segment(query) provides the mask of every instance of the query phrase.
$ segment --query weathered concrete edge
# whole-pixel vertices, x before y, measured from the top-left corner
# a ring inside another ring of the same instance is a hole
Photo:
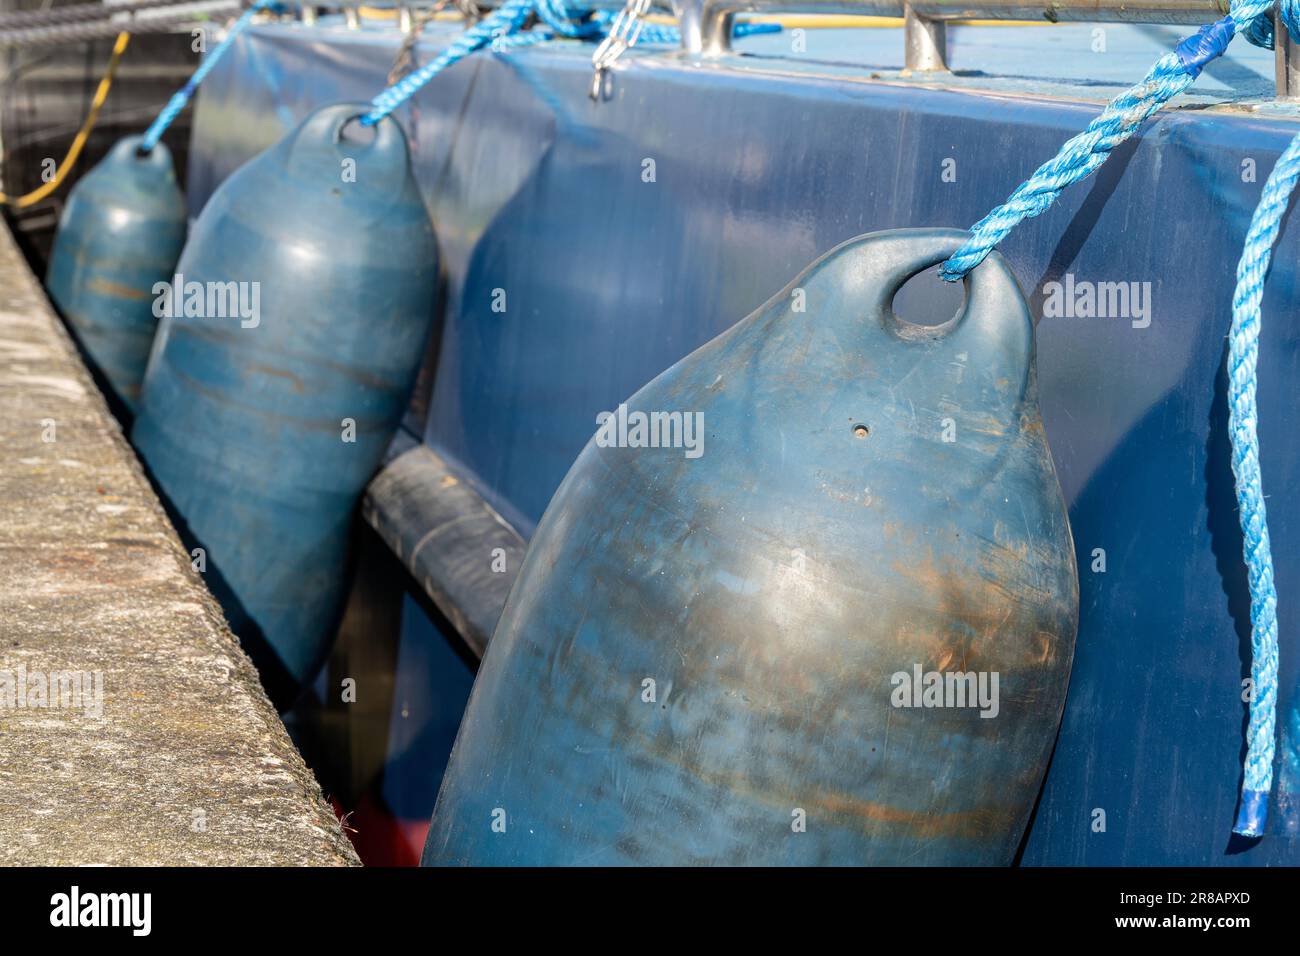
[[[0,708],[0,863],[23,865],[357,865],[360,861],[259,683],[256,673],[189,559],[131,449],[6,227],[0,236],[0,443],[1,492],[20,486],[34,493],[24,501],[9,498],[0,523],[0,669],[78,662],[106,672],[103,718],[50,710]],[[49,482],[52,447],[38,438],[46,409],[83,459]],[[161,605],[167,622],[140,642],[141,602]],[[113,485],[102,528],[78,496],[95,500]],[[59,539],[59,524],[56,507],[72,518],[78,534]]]

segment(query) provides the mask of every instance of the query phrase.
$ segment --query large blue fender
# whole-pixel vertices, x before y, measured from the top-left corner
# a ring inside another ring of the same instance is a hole
[[[369,107],[343,104],[318,110],[284,139],[240,168],[213,194],[196,222],[177,269],[178,277],[155,341],[132,437],[184,532],[204,553],[207,580],[257,665],[274,702],[288,705],[324,661],[338,621],[352,515],[404,412],[431,324],[438,280],[438,256],[433,228],[412,175],[405,137],[395,119],[382,120],[368,143],[354,142],[346,132]]]
[[[139,154],[141,136],[124,137],[71,191],[59,225],[46,278],[47,290],[91,359],[118,398],[130,410],[134,410],[158,321],[154,308],[156,283],[170,281],[185,240],[187,219],[185,202],[177,184],[170,151],[161,142],[147,154]]]
[[[484,659],[439,797],[423,857],[430,864],[1009,864],[1040,788],[1064,704],[1078,620],[1078,580],[1068,520],[1038,410],[1032,318],[1007,264],[995,253],[966,279],[966,306],[950,322],[934,328],[903,323],[892,312],[893,295],[908,278],[942,261],[962,243],[963,231],[877,232],[832,250],[760,309],[656,378],[604,423],[574,464],[546,511]]]

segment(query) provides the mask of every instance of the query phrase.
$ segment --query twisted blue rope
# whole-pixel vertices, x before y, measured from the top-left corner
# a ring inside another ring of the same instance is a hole
[[[1229,344],[1228,371],[1229,426],[1232,445],[1232,460],[1251,600],[1252,696],[1247,733],[1248,749],[1244,764],[1242,790],[1234,832],[1249,837],[1261,836],[1266,826],[1275,752],[1278,657],[1277,598],[1262,485],[1257,432],[1256,382],[1263,285],[1283,217],[1300,174],[1300,136],[1295,137],[1280,156],[1265,185],[1251,221],[1238,266]]]
[[[603,33],[600,22],[592,11],[572,8],[561,0],[537,0],[537,12],[540,19],[557,35],[573,39],[595,39]]]
[[[1241,792],[1234,832],[1249,837],[1262,836],[1266,825],[1275,754],[1278,664],[1277,599],[1260,469],[1257,430],[1256,382],[1263,285],[1282,218],[1300,174],[1300,138],[1296,137],[1277,161],[1254,213],[1238,267],[1228,359],[1229,426],[1235,484],[1251,600],[1252,686]],[[1088,176],[1159,107],[1192,84],[1206,64],[1223,53],[1235,34],[1242,33],[1251,44],[1274,48],[1273,0],[1233,0],[1228,15],[1181,42],[1173,53],[1161,57],[1140,83],[1116,97],[1083,131],[1068,141],[1004,202],[971,228],[971,237],[942,265],[941,276],[950,282],[963,278],[1020,222],[1044,212],[1066,187]],[[1292,39],[1300,43],[1300,0],[1277,0],[1280,17]]]
[[[599,40],[609,32],[618,13],[612,10],[602,10],[587,14],[568,7],[558,0],[538,0],[538,16],[551,31],[542,39],[554,39],[560,36],[572,39]],[[680,45],[681,31],[677,27],[643,22],[637,43],[668,45]],[[758,23],[741,21],[734,23],[732,34],[734,38],[781,32],[783,28],[780,23]],[[544,27],[539,32],[547,34]]]
[[[380,93],[371,102],[372,109],[359,121],[368,127],[377,123],[414,95],[436,75],[489,44],[501,51],[528,47],[560,37],[583,40],[598,40],[607,33],[616,15],[613,11],[592,12],[568,7],[560,0],[508,0],[499,9],[458,36],[445,51],[425,66],[413,72]],[[680,43],[680,31],[676,28],[645,24],[640,38],[646,42],[671,44]],[[774,24],[737,24],[733,34],[737,37],[779,31],[781,26]],[[534,11],[545,26],[524,33],[518,32]]]
[[[141,152],[150,152],[157,144],[166,130],[185,107],[199,86],[236,39],[251,22],[257,13],[276,4],[274,0],[256,0],[232,25],[225,36],[203,60],[184,86],[171,97],[158,116],[144,133],[139,148]]]
[[[373,126],[413,96],[436,75],[480,49],[519,30],[534,11],[536,0],[507,0],[497,10],[463,32],[437,57],[424,66],[412,72],[374,97],[371,103],[372,109],[360,119],[362,125]]]
[[[1274,23],[1272,17],[1260,16],[1251,21],[1243,34],[1251,44],[1270,50],[1274,50]],[[1279,0],[1277,6],[1282,19],[1293,41],[1300,43],[1300,33],[1297,29],[1297,24],[1300,24],[1300,0]]]
[[[1242,31],[1252,40],[1258,20],[1268,20],[1274,0],[1233,0],[1229,15],[1182,42],[1176,51],[1162,56],[1140,82],[1112,100],[1086,128],[1063,145],[1057,155],[1042,165],[1003,203],[970,228],[971,237],[941,266],[941,278],[956,282],[976,267],[1016,225],[1045,211],[1066,187],[1090,175],[1107,159],[1113,149],[1128,139],[1155,110],[1191,85],[1207,62],[1222,54],[1236,32]],[[1284,16],[1293,15],[1300,0],[1285,0]],[[1287,21],[1290,29],[1292,23],[1300,23],[1300,16]]]

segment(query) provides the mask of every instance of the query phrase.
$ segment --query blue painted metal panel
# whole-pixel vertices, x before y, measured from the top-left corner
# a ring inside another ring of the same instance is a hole
[[[605,411],[770,297],[818,256],[854,234],[905,226],[963,226],[979,218],[1095,114],[1097,88],[1073,87],[1074,102],[1024,93],[1066,93],[1059,82],[971,80],[967,90],[864,80],[860,69],[739,57],[702,68],[664,56],[630,56],[609,102],[589,102],[589,50],[561,44],[462,63],[437,80],[407,115],[421,188],[437,222],[448,279],[426,438],[525,530],[534,522]],[[1282,773],[1271,835],[1254,847],[1229,845],[1242,745],[1241,681],[1247,675],[1248,611],[1227,448],[1222,370],[1235,261],[1265,173],[1295,130],[1291,115],[1266,112],[1167,112],[1050,212],[1018,229],[1001,248],[1038,312],[1054,282],[1133,282],[1150,291],[1148,318],[1050,316],[1037,327],[1043,416],[1071,517],[1080,568],[1081,620],[1074,672],[1060,739],[1023,854],[1025,863],[1300,863],[1294,772]],[[396,48],[393,35],[268,27],[251,31],[207,82],[197,118],[190,195],[193,210],[225,175],[316,104],[377,92]],[[1295,594],[1300,587],[1300,512],[1285,495],[1300,475],[1289,386],[1300,369],[1300,332],[1284,320],[1296,284],[1297,230],[1283,230],[1264,304],[1266,323],[1260,361],[1263,464],[1280,593],[1282,714],[1296,704]],[[1259,55],[1237,44],[1216,76],[1237,90],[1258,91]],[[641,181],[645,158],[655,159],[655,183]],[[491,311],[495,289],[506,291],[506,312]],[[1093,571],[1097,548],[1105,550],[1105,572]],[[1105,811],[1105,832],[1094,829],[1095,810]]]

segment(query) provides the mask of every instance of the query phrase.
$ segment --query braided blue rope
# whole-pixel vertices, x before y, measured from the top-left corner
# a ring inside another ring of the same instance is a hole
[[[202,61],[185,85],[171,97],[160,113],[143,135],[139,148],[140,152],[150,152],[157,144],[166,130],[186,106],[198,87],[227,51],[237,37],[252,21],[256,14],[273,5],[275,0],[256,0],[232,25],[225,36]]]
[[[1300,174],[1300,136],[1295,137],[1279,158],[1265,185],[1250,225],[1238,266],[1228,358],[1228,398],[1232,459],[1251,601],[1252,680],[1254,691],[1250,706],[1241,796],[1234,832],[1249,837],[1261,836],[1266,826],[1275,752],[1278,657],[1277,598],[1262,485],[1257,432],[1256,380],[1263,286],[1283,217]]]
[[[947,281],[957,281],[983,261],[990,251],[1022,220],[1039,215],[1049,207],[1066,187],[1088,176],[1106,161],[1113,149],[1128,139],[1154,111],[1192,84],[1206,63],[1223,53],[1235,33],[1242,29],[1250,40],[1256,21],[1268,19],[1274,0],[1233,0],[1229,15],[1182,42],[1175,52],[1162,56],[1140,82],[1112,100],[1086,128],[1063,145],[1057,155],[1042,165],[1004,202],[971,228],[971,236],[942,266],[940,276]],[[1299,0],[1285,0],[1288,8],[1294,10]]]

